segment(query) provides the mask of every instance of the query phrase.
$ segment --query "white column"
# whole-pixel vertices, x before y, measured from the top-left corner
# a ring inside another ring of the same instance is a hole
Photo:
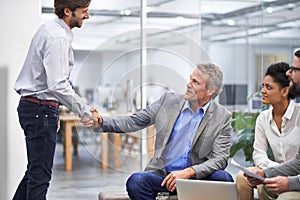
[[[0,42],[1,46],[0,51],[0,67],[3,68],[1,72],[7,70],[7,88],[5,94],[1,91],[0,98],[6,98],[7,105],[6,106],[7,113],[6,118],[6,127],[0,127],[0,133],[7,141],[0,141],[5,143],[5,145],[0,145],[0,152],[2,147],[6,148],[5,151],[7,156],[1,155],[1,169],[5,169],[5,179],[1,175],[0,184],[0,188],[4,190],[0,192],[0,199],[11,199],[14,192],[26,169],[26,156],[25,141],[23,133],[20,127],[16,110],[17,108],[19,97],[13,89],[15,81],[25,58],[30,42],[32,36],[39,25],[41,17],[41,11],[40,0],[31,0],[27,1],[13,0],[2,1],[2,10],[0,13],[0,17],[2,21],[0,36]]]

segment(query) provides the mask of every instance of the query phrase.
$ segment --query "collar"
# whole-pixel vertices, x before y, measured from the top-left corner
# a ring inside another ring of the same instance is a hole
[[[203,107],[198,109],[196,113],[199,113],[202,108],[203,112],[203,116],[205,114],[211,102],[211,99],[210,101],[206,103]],[[190,106],[190,102],[186,100],[182,109],[181,112],[186,111],[184,110],[188,109],[192,112],[193,112]]]
[[[290,99],[288,107],[282,118],[285,118],[289,120],[291,119],[294,111],[295,103],[292,99],[291,101]],[[273,118],[272,114],[273,108],[271,109],[270,110],[268,118],[268,121],[271,122]]]
[[[55,20],[66,32],[69,38],[70,42],[72,42],[74,37],[73,38],[73,33],[64,20],[57,17],[56,16]]]

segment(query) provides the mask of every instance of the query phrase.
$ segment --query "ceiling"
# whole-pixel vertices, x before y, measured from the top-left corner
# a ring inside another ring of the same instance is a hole
[[[189,36],[199,35],[201,29],[201,40],[210,43],[217,43],[221,42],[232,43],[246,43],[260,44],[264,41],[264,44],[285,45],[300,45],[300,41],[299,37],[300,33],[300,0],[213,0],[148,0],[147,7],[147,13],[146,28],[152,29],[150,36],[155,35],[163,40],[169,31],[174,31]],[[90,19],[84,22],[83,28],[74,30],[75,39],[73,45],[74,49],[91,50],[110,40],[114,40],[112,44],[116,44],[122,42],[131,42],[132,32],[137,41],[139,37],[141,1],[135,0],[92,0],[89,10],[90,15]],[[53,3],[48,0],[42,0],[42,17],[43,21],[53,17]],[[106,48],[114,48],[116,45],[112,45]]]

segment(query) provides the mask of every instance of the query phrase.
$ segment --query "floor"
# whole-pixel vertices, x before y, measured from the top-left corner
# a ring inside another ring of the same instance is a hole
[[[63,145],[58,141],[55,158],[54,160],[53,175],[50,185],[47,198],[50,200],[97,200],[100,191],[113,190],[115,189],[120,190],[125,190],[125,183],[130,174],[135,171],[139,171],[139,165],[136,156],[132,155],[128,160],[124,159],[121,163],[121,169],[118,170],[113,168],[112,163],[106,171],[101,168],[101,161],[99,161],[99,151],[96,151],[98,147],[91,143],[94,139],[91,139],[89,142],[85,141],[79,141],[78,150],[78,154],[73,156],[73,170],[68,172],[64,169]],[[242,152],[239,152],[234,158],[237,162],[244,166],[249,166],[249,163],[244,162]],[[234,178],[238,170],[237,168],[229,164],[226,170],[227,170],[232,174]],[[124,154],[123,157],[127,157]]]

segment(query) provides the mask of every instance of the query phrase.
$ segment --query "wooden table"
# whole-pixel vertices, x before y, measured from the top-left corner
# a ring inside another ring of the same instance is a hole
[[[64,122],[65,123],[64,138],[64,149],[65,163],[65,167],[66,171],[71,171],[72,169],[72,128],[78,125],[78,126],[82,126],[81,121],[80,123],[80,118],[76,115],[72,113],[64,113],[59,116],[60,121]]]
[[[116,169],[120,169],[121,164],[120,161],[120,156],[122,149],[123,151],[122,146],[127,142],[126,140],[122,140],[122,134],[118,133],[113,133],[114,141],[113,140],[114,150],[114,166]],[[147,143],[148,157],[149,159],[153,157],[154,153],[155,135],[156,131],[155,130],[155,126],[153,125],[147,128]],[[126,133],[127,138],[128,137],[132,137],[135,142],[140,146],[140,133],[138,132],[134,133]],[[140,151],[140,149],[137,150]],[[129,152],[131,151],[130,149]]]
[[[84,125],[80,122],[80,118],[76,114],[72,113],[65,113],[59,115],[60,120],[65,123],[64,136],[64,146],[65,166],[65,170],[68,171],[72,171],[72,131],[73,127],[82,126]],[[100,133],[101,135],[101,139],[102,153],[101,157],[102,167],[103,169],[107,169],[108,165],[108,133]],[[118,140],[117,138],[116,141]]]
[[[64,113],[59,116],[60,120],[65,123],[64,138],[64,146],[65,166],[65,170],[68,171],[72,171],[72,131],[73,127],[79,126],[83,126],[84,125],[80,122],[80,118],[76,114],[72,113]],[[120,154],[122,142],[123,142],[121,138],[121,134],[117,133],[98,133],[101,134],[101,159],[102,167],[103,169],[107,169],[109,164],[108,162],[109,146],[109,134],[112,134],[113,138],[113,142],[114,166],[117,169],[121,168],[120,167]],[[155,130],[154,126],[150,126],[147,130],[149,138],[148,138],[147,142],[149,157],[153,157],[154,146]],[[139,136],[137,135],[138,140],[137,141],[139,140]]]

